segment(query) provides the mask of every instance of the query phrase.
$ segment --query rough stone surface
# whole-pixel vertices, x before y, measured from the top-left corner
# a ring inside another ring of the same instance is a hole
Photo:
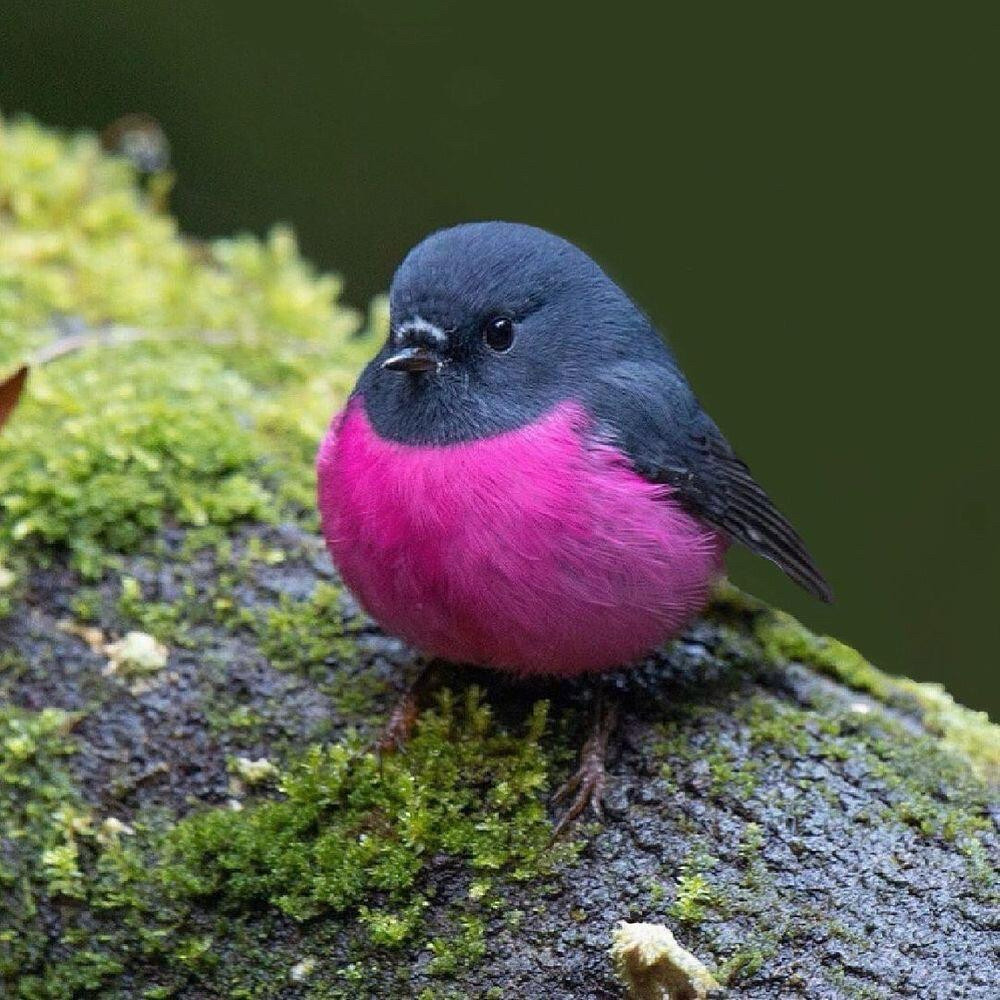
[[[618,920],[663,923],[739,997],[935,997],[992,999],[998,993],[996,900],[987,877],[997,858],[996,820],[985,788],[923,735],[918,717],[902,715],[795,662],[765,663],[752,634],[752,612],[723,607],[691,627],[683,638],[636,669],[607,679],[623,703],[622,723],[612,750],[606,822],[574,831],[585,843],[577,861],[542,882],[505,886],[505,910],[486,915],[485,955],[450,979],[432,975],[425,943],[384,955],[340,996],[517,997],[585,1000],[623,996],[607,951]],[[355,633],[360,654],[353,663],[330,662],[309,677],[282,672],[268,664],[251,630],[208,620],[191,625],[187,646],[174,646],[157,683],[133,693],[121,680],[103,674],[104,659],[58,623],[70,617],[79,580],[56,565],[32,570],[12,615],[0,624],[3,647],[16,653],[21,667],[0,673],[0,697],[24,708],[57,707],[81,713],[71,770],[93,812],[129,823],[154,809],[179,816],[205,805],[223,805],[234,793],[226,759],[237,755],[281,763],[311,742],[337,740],[352,726],[370,738],[416,664],[412,653],[362,619]],[[257,997],[337,996],[312,990],[316,972],[356,961],[350,917],[321,917],[303,924],[262,911],[254,926],[273,948],[275,967],[260,969]],[[252,563],[231,588],[230,600],[252,611],[305,597],[334,574],[315,536],[294,525],[237,532],[230,557],[234,566],[253,537],[288,554],[281,564]],[[516,729],[537,697],[552,698],[552,740],[563,747],[550,792],[569,771],[590,695],[586,685],[516,686],[479,671],[456,669],[445,678],[450,686],[482,685],[499,721]],[[216,599],[221,564],[211,554],[182,555],[182,532],[165,537],[160,555],[129,558],[124,567],[149,601],[177,601],[186,587],[206,606]],[[450,858],[431,859],[420,887],[431,899],[427,927],[447,931],[449,901],[467,898],[471,876]],[[118,635],[135,626],[116,611],[119,579],[111,573],[99,587],[101,626]],[[108,995],[140,996],[158,978],[151,966],[130,962]],[[194,998],[221,995],[216,979],[195,977],[169,995]],[[213,941],[222,968],[242,962],[240,939]],[[363,711],[346,710],[340,694],[362,687],[369,697]],[[262,721],[245,728],[231,723],[240,709]],[[56,938],[60,907],[53,901],[51,919]]]

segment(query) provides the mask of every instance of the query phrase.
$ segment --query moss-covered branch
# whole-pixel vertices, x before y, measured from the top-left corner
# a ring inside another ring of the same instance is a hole
[[[366,619],[337,582],[314,529],[312,449],[372,343],[337,300],[338,282],[311,273],[286,232],[195,247],[142,195],[125,165],[102,158],[92,138],[67,139],[29,124],[0,123],[0,374],[70,333],[125,328],[144,335],[84,347],[33,370],[24,399],[0,439],[0,994],[24,997],[606,997],[622,994],[607,948],[620,921],[664,924],[716,977],[745,996],[993,996],[989,949],[997,836],[989,818],[998,763],[998,730],[933,687],[883,675],[855,652],[730,589],[681,639],[618,679],[624,710],[606,822],[552,847],[548,796],[569,770],[588,701],[583,686],[511,686],[481,672],[456,668],[420,721],[410,753],[380,761],[365,750],[413,665],[413,654]],[[385,322],[377,303],[369,325]]]

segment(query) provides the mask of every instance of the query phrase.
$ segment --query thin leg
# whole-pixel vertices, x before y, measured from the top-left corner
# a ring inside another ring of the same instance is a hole
[[[432,685],[436,671],[436,661],[425,662],[420,672],[395,705],[385,726],[375,744],[376,753],[380,756],[402,750],[411,737],[420,709],[422,700]]]
[[[570,824],[589,806],[599,820],[603,817],[603,797],[606,781],[605,763],[609,739],[616,727],[618,718],[618,704],[606,695],[602,687],[595,698],[591,729],[581,749],[579,769],[554,793],[553,802],[558,803],[569,800],[569,807],[557,824],[552,835],[553,840],[557,839]]]

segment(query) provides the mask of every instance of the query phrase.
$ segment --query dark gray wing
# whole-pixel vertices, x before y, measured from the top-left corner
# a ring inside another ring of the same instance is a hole
[[[628,456],[634,468],[647,479],[672,486],[680,502],[696,516],[718,528],[724,534],[771,561],[807,591],[826,603],[832,600],[831,588],[817,567],[797,532],[780,512],[702,408],[682,376],[672,364],[621,361],[592,384],[588,401],[601,425]]]

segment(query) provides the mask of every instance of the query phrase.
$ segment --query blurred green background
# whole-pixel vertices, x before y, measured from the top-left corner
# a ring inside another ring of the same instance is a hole
[[[462,219],[509,218],[551,228],[584,246],[632,293],[665,332],[708,409],[806,538],[837,591],[837,604],[819,607],[762,561],[735,552],[731,575],[742,586],[857,646],[884,668],[943,682],[966,703],[1000,714],[1000,592],[994,571],[1000,554],[998,423],[996,409],[996,64],[997,24],[957,6],[922,13],[912,6],[714,5],[641,17],[628,5],[603,6],[599,15],[508,4],[488,9],[460,3],[283,5],[267,15],[227,3],[8,4],[1,19],[0,108],[66,127],[100,127],[127,111],[158,117],[171,141],[179,180],[170,202],[186,229],[200,236],[264,230],[276,219],[292,222],[308,257],[345,275],[348,299],[360,305],[387,285],[401,254],[427,231]]]

